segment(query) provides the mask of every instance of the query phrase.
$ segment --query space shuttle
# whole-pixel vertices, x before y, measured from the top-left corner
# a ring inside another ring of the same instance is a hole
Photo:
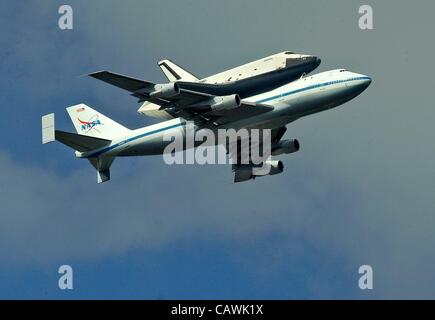
[[[312,55],[296,53],[291,51],[285,51],[262,58],[201,79],[167,58],[157,63],[170,83],[176,84],[177,88],[189,91],[217,96],[227,96],[236,94],[242,99],[269,91],[296,80],[302,76],[308,74],[314,70],[320,65],[321,61],[318,57]],[[146,116],[163,119],[170,119],[175,118],[166,110],[162,110],[160,103],[154,103],[148,99],[141,101],[141,95],[136,90],[144,81],[108,72],[98,72],[89,75],[93,77],[132,92],[132,94],[138,97],[141,104],[138,110],[139,113]]]

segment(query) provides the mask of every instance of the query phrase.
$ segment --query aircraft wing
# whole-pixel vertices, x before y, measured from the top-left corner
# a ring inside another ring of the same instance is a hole
[[[240,106],[232,109],[222,110],[217,113],[213,112],[210,108],[210,100],[217,96],[183,89],[180,89],[180,94],[170,99],[168,103],[161,106],[161,109],[166,111],[174,117],[181,117],[187,120],[193,121],[197,124],[203,126],[212,125],[215,127],[231,122],[247,118],[273,110],[272,106],[244,101],[242,99]]]
[[[144,80],[133,78],[123,75],[107,71],[97,71],[88,75],[94,78],[107,83],[125,90],[131,92],[131,95],[141,99],[144,95],[140,92],[150,92],[154,90],[155,84]],[[164,103],[164,101],[160,101],[160,99],[154,99],[148,98],[148,101],[158,104]]]
[[[260,114],[273,110],[272,106],[244,101],[242,100],[240,106],[232,109],[220,110],[219,113],[213,112],[210,107],[210,102],[218,96],[185,89],[179,89],[179,93],[171,97],[159,98],[154,98],[150,97],[150,93],[155,90],[156,84],[142,80],[132,78],[106,71],[94,72],[90,76],[110,84],[131,92],[133,96],[139,98],[139,102],[149,101],[160,106],[160,109],[165,111],[174,117],[181,117],[187,120],[193,121],[200,126],[212,126],[216,127],[223,124],[254,116]]]
[[[92,73],[88,75],[92,77],[110,84],[121,88],[128,91],[133,92],[148,87],[152,88],[154,85],[153,83],[138,79],[133,78],[126,76],[114,73],[107,71],[100,71]]]

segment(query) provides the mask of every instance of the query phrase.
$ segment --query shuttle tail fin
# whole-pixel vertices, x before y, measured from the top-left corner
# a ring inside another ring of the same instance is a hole
[[[197,82],[199,79],[195,76],[182,68],[170,60],[166,59],[158,62],[158,64],[161,69],[169,81],[174,81],[181,80],[186,81]]]

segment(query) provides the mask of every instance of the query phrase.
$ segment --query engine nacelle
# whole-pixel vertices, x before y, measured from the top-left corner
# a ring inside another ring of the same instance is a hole
[[[254,176],[275,175],[283,172],[284,168],[282,161],[276,160],[266,160],[262,167],[253,167],[252,170],[252,175]]]
[[[271,167],[270,166],[270,170],[269,175],[274,175],[282,173],[284,169],[284,165],[282,161],[276,160],[269,160],[271,161],[267,161]]]
[[[240,107],[241,103],[240,95],[236,94],[232,94],[234,95],[222,96],[218,96],[214,98],[210,106],[212,110],[212,111],[217,112],[224,110],[228,110]]]
[[[296,139],[292,140],[283,140],[276,145],[273,149],[271,153],[273,156],[277,156],[283,154],[288,154],[293,153],[299,151],[300,147],[299,141]]]
[[[156,90],[148,94],[152,98],[161,98],[165,99],[166,98],[170,98],[179,94],[180,93],[180,89],[177,83],[173,82],[169,83],[163,84],[159,84],[155,85],[154,89]]]
[[[282,161],[274,160],[269,160],[262,166],[243,166],[235,170],[235,178],[234,180],[236,183],[250,180],[258,177],[270,175],[274,175],[279,174],[283,172],[284,168]]]

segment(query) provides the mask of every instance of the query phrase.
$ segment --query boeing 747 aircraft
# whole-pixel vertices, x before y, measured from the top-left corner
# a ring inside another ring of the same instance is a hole
[[[84,104],[68,107],[67,111],[78,133],[70,133],[55,129],[54,113],[42,117],[42,142],[47,143],[56,140],[76,150],[76,157],[88,159],[97,170],[97,182],[101,183],[110,179],[110,167],[115,157],[153,155],[162,154],[169,141],[165,141],[164,135],[169,133],[174,136],[186,136],[186,121],[193,121],[196,131],[203,128],[218,129],[271,129],[272,137],[271,153],[273,156],[292,153],[298,151],[300,147],[298,139],[282,140],[287,124],[303,117],[339,106],[359,95],[369,86],[372,80],[370,77],[343,69],[339,69],[304,77],[271,90],[242,99],[237,92],[227,95],[217,95],[183,88],[177,80],[163,84],[157,84],[114,74],[105,71],[92,74],[92,76],[128,90],[142,101],[154,103],[172,119],[153,125],[133,130],[127,128],[89,107]],[[237,164],[233,166],[234,176],[234,183],[254,179],[257,175],[253,164],[244,165]],[[271,175],[282,173],[284,168],[281,161],[269,160],[270,171],[260,175]],[[142,112],[144,107],[142,105],[137,112]]]

